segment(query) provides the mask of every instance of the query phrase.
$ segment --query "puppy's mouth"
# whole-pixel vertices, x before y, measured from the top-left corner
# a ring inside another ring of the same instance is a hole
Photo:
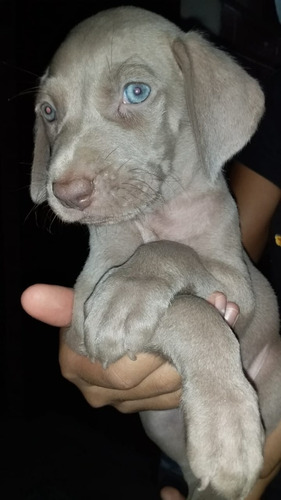
[[[78,222],[82,224],[93,224],[97,225],[112,224],[135,218],[147,212],[151,206],[161,199],[160,190],[161,184],[161,180],[155,176],[146,176],[150,178],[135,178],[119,179],[117,175],[112,174],[97,175],[94,180],[86,177],[79,177],[68,179],[61,179],[54,182],[48,187],[48,200],[49,204],[59,218],[66,222]]]

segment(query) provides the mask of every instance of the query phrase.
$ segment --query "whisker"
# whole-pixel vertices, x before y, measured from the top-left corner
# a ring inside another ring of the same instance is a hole
[[[172,183],[172,181],[178,185],[183,191],[185,190],[181,180],[177,175],[171,172],[169,172],[167,176],[165,178],[165,182],[168,183]],[[158,174],[154,172],[152,172],[142,167],[135,167],[131,169],[131,171],[142,172],[146,173],[148,175],[152,176],[161,181],[163,181],[163,176],[162,174]]]
[[[39,206],[41,208],[39,209],[46,208],[48,203],[42,202],[41,204],[39,200],[38,202],[33,204],[33,205],[27,214],[24,219],[24,224],[28,221],[29,217],[34,213],[35,218],[36,226],[39,227],[38,220],[38,210]],[[45,203],[45,207],[44,204],[44,203]]]
[[[144,193],[143,192],[140,187],[139,189],[137,186],[132,185],[129,183],[123,183],[122,186],[125,192],[129,193],[130,196],[124,199],[128,200],[132,199],[132,188],[136,191],[140,192],[143,195],[143,194],[148,198],[150,198],[148,194],[147,196],[147,193]],[[137,194],[135,193],[133,194],[134,198],[134,199],[138,199],[141,203],[142,202],[144,201],[144,197],[142,196],[137,196]]]
[[[41,77],[40,76],[31,71],[24,68],[19,67],[9,62],[3,60],[2,59],[1,64],[10,68],[18,71],[21,72],[25,73],[33,77],[37,78]]]
[[[142,183],[145,187],[149,188],[154,194],[156,198],[161,198],[162,200],[162,195],[151,186],[145,181],[141,179],[137,179],[138,184],[139,183]],[[147,192],[147,191],[142,190],[139,186],[139,189],[145,194],[146,192],[148,196],[149,194]]]
[[[135,168],[133,168],[128,172],[133,173],[131,172],[136,172],[145,173],[147,178],[147,176],[149,176],[153,177],[159,181],[163,182],[163,176],[149,171],[145,169]],[[161,193],[160,193],[153,188],[145,179],[137,178],[133,177],[134,182],[136,182],[141,183],[152,191],[157,197],[157,198],[162,197]]]
[[[27,166],[31,168],[31,163],[26,161],[27,162],[21,161],[20,162],[19,160],[18,165],[23,166]]]
[[[126,166],[127,164],[128,162],[129,164],[130,159],[127,160],[126,160],[118,167],[117,171],[119,172],[121,169],[122,168]]]
[[[169,173],[167,177],[166,178],[166,182],[170,182],[170,184],[172,180],[173,181],[180,187],[182,191],[185,191],[185,189],[180,178],[173,173]]]
[[[49,227],[47,229],[50,235],[51,233],[52,235],[52,227],[55,221],[60,219],[58,217],[50,208],[48,216],[49,215],[52,215],[52,218],[49,224]]]
[[[130,168],[130,172],[136,172],[145,173],[145,174],[155,178],[160,181],[164,180],[163,179],[163,175],[161,174],[157,174],[156,172],[152,172],[144,168],[136,167],[132,168]]]
[[[136,184],[131,184],[129,182],[123,183],[122,182],[122,187],[124,186],[128,186],[129,190],[128,188],[127,192],[131,192],[133,188],[137,192],[141,193],[142,196],[137,196],[135,192],[134,194],[134,198],[136,198],[141,202],[145,202],[143,201],[150,202],[156,199],[157,197],[158,199],[158,193],[153,190],[152,191],[154,195],[153,197],[148,193],[145,191],[140,187],[135,185]]]
[[[113,150],[110,151],[104,159],[105,162],[116,150],[118,150],[119,145],[118,147],[117,145]]]
[[[35,206],[34,204],[27,214],[24,219],[23,223],[25,224],[28,220],[32,213],[34,212],[35,216],[36,224],[37,226],[37,215],[36,211],[38,207],[37,203]]]
[[[8,98],[8,102],[10,102],[17,98],[22,97],[27,95],[36,94],[38,91],[40,87],[38,86],[35,87],[23,90],[12,96]]]
[[[143,211],[143,207],[139,206],[136,206],[132,207],[135,212],[140,214],[143,216],[145,216],[145,212]],[[127,183],[127,184],[130,188],[130,189],[123,188],[125,192],[125,194],[127,190],[127,193],[131,194],[131,188],[132,186],[131,185]],[[144,201],[143,197],[137,197],[135,193],[134,196],[134,198],[138,198],[140,202],[144,203]],[[127,202],[128,198],[127,197],[123,196],[123,197]],[[147,205],[151,200],[150,198],[146,204]],[[140,188],[139,190],[142,192]],[[135,186],[134,186],[133,187],[137,187]],[[129,199],[130,201],[130,196]],[[122,186],[123,187],[123,183]],[[146,192],[145,194],[147,194]]]

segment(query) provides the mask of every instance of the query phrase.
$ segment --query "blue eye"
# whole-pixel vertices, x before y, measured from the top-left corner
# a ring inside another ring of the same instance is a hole
[[[137,104],[142,102],[146,100],[150,94],[151,90],[150,86],[146,84],[142,83],[129,83],[124,87],[123,96],[123,102],[126,104],[130,103],[131,104]]]
[[[52,122],[56,119],[56,112],[55,108],[51,105],[48,103],[46,102],[42,104],[41,109],[42,113],[44,117],[47,121]]]

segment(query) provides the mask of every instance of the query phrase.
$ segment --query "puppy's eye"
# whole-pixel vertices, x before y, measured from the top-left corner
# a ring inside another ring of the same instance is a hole
[[[123,94],[123,103],[126,104],[137,104],[142,102],[146,100],[150,94],[151,90],[150,86],[146,84],[142,83],[129,83],[124,87]]]
[[[46,103],[46,102],[42,104],[41,109],[43,116],[48,122],[53,122],[56,118],[56,111],[54,107],[48,103]]]

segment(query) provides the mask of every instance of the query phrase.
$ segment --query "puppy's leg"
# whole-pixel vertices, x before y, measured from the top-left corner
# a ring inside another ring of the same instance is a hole
[[[280,395],[281,379],[281,337],[279,333],[279,319],[277,302],[272,290],[265,278],[258,273],[256,269],[251,269],[251,278],[255,291],[256,302],[255,315],[245,336],[241,343],[243,366],[246,367],[248,375],[254,383],[257,389],[261,411],[267,435],[273,431],[281,420],[281,399]]]
[[[202,299],[191,295],[177,297],[161,321],[153,339],[152,349],[158,351],[171,360],[181,374],[183,381],[182,409],[186,430],[186,452],[192,471],[197,478],[202,489],[202,499],[207,498],[205,489],[208,488],[208,500],[219,495],[228,500],[239,500],[246,497],[259,475],[262,465],[263,432],[256,393],[244,375],[241,362],[239,344],[233,332],[216,310]],[[195,490],[193,498],[201,498],[200,491]]]
[[[275,429],[281,418],[281,399],[280,395],[281,379],[281,338],[277,338],[273,341],[269,341],[254,361],[248,371],[257,388],[260,402],[261,410],[264,421],[267,434]]]

